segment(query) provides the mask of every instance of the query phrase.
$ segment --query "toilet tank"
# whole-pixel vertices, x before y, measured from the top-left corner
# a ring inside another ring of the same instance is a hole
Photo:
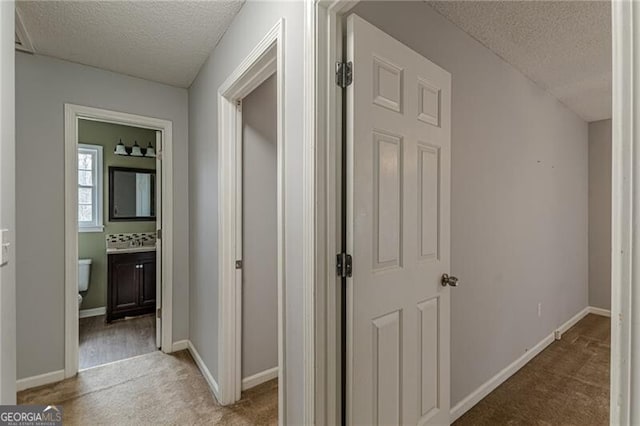
[[[92,259],[79,259],[78,264],[78,291],[80,292],[87,291],[89,283],[90,278],[90,274]]]

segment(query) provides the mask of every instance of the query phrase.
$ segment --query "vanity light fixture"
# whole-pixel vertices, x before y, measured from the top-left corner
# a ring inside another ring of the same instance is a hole
[[[146,149],[145,157],[156,157],[155,149],[154,148],[151,143],[150,141],[148,144],[148,146]]]
[[[142,157],[143,155],[143,154],[140,147],[137,142],[136,140],[133,147],[132,146],[131,156]]]
[[[124,144],[123,143],[121,139],[120,139],[118,144],[117,144],[115,149],[114,152],[115,155],[120,155],[127,156],[129,155]]]

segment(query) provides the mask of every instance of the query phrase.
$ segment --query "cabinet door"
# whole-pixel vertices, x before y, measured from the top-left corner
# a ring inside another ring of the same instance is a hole
[[[112,272],[111,293],[112,311],[128,310],[137,307],[139,303],[138,280],[138,263],[135,258],[125,258],[112,263]]]
[[[140,302],[140,307],[150,307],[155,308],[156,290],[156,262],[154,257],[150,259],[145,259],[140,261],[141,268],[139,270]]]

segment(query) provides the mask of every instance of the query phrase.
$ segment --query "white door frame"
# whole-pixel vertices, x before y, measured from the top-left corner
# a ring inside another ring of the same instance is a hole
[[[636,65],[640,55],[640,48],[637,41],[640,28],[640,4],[630,1],[612,1],[612,78],[612,240],[612,303],[610,421],[612,425],[638,424],[640,420],[640,405],[637,400],[640,389],[640,285],[640,273],[640,232],[637,227],[640,222],[640,191],[638,170],[640,170],[640,118],[637,109],[640,99],[640,71]]]
[[[172,121],[97,108],[70,104],[65,104],[65,131],[64,135],[65,153],[64,163],[65,167],[65,378],[74,376],[78,371],[79,334],[78,285],[78,269],[77,183],[77,163],[78,119],[84,119],[156,130],[162,132],[162,149],[160,154],[162,159],[161,178],[162,201],[161,212],[162,223],[161,274],[157,279],[161,279],[162,293],[162,351],[166,353],[172,352],[172,339],[173,237],[173,202],[172,133]]]
[[[317,77],[313,83],[314,96],[308,99],[313,112],[312,136],[315,140],[315,172],[314,177],[316,184],[315,215],[316,219],[315,238],[315,271],[314,298],[311,302],[314,315],[314,340],[315,370],[311,372],[314,381],[315,399],[309,404],[314,408],[305,419],[316,424],[341,424],[341,380],[340,359],[341,353],[340,330],[340,292],[341,280],[336,274],[336,255],[341,249],[341,200],[342,90],[335,83],[335,63],[342,60],[343,54],[342,37],[343,33],[342,18],[359,2],[348,0],[309,0],[307,19],[313,23],[314,30],[305,57]]]
[[[284,273],[285,249],[285,222],[284,218],[285,180],[285,158],[286,144],[284,134],[284,21],[280,19],[218,89],[218,121],[219,125],[218,146],[218,172],[219,188],[218,201],[220,208],[218,227],[219,286],[219,398],[222,405],[234,403],[241,398],[241,329],[242,307],[242,269],[236,269],[236,260],[241,260],[242,212],[241,208],[242,194],[242,121],[241,100],[276,72],[277,90],[277,281],[278,303],[278,394],[279,423],[284,423],[286,382],[285,377],[285,277]]]
[[[634,41],[640,29],[640,6],[633,2],[612,1],[613,83],[613,109],[612,244],[612,317],[610,417],[611,424],[626,425],[640,422],[640,405],[631,403],[632,395],[640,393],[640,339],[634,338],[640,331],[640,283],[636,277],[640,276],[640,251],[632,251],[633,246],[640,246],[640,231],[633,232],[640,222],[640,208],[636,207],[640,198],[640,185],[631,185],[639,180],[633,173],[640,163],[640,139],[637,135],[640,119],[633,106],[640,103],[640,79],[634,75],[634,60],[640,58],[640,47]],[[308,0],[314,4],[309,13],[314,26],[305,57],[306,61],[313,64],[317,78],[314,89],[314,97],[306,100],[314,108],[316,187],[316,277],[314,306],[315,312],[315,424],[339,424],[340,392],[339,290],[340,280],[335,279],[335,255],[340,249],[340,172],[338,167],[341,163],[340,146],[342,130],[342,91],[334,84],[334,63],[342,58],[342,19],[360,0]]]

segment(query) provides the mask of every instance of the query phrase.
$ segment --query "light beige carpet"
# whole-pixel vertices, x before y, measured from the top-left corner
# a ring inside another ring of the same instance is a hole
[[[505,382],[454,423],[455,426],[502,425],[577,425],[584,426],[609,425],[609,419],[610,318],[590,314],[565,333],[560,341],[555,341],[514,375]]]
[[[183,351],[168,355],[157,351],[149,354],[82,371],[75,377],[58,383],[24,391],[18,394],[18,404],[63,405],[63,421],[65,425],[152,425],[167,425],[172,424],[191,425],[277,425],[277,380],[270,381],[243,393],[242,400],[232,406],[224,407],[219,405],[211,393],[207,384],[188,352]]]

